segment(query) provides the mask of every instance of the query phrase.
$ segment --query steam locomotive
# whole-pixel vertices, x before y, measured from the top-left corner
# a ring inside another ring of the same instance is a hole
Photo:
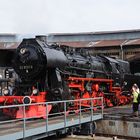
[[[88,50],[84,49],[78,49],[70,47],[65,46],[53,45],[48,45],[45,40],[41,40],[40,38],[35,38],[33,39],[24,39],[18,47],[15,52],[14,57],[12,61],[14,70],[18,75],[18,81],[15,87],[16,88],[15,92],[11,95],[7,94],[0,97],[0,102],[1,104],[5,103],[9,105],[20,104],[29,104],[34,103],[51,101],[68,100],[73,100],[85,98],[104,97],[104,106],[111,106],[125,104],[129,103],[131,101],[131,97],[129,95],[130,88],[134,81],[135,80],[140,79],[130,73],[129,62],[118,59],[114,59],[106,56],[93,56],[89,54]],[[38,106],[31,106],[28,108],[28,112],[34,110],[34,114],[38,117]],[[53,106],[49,105],[49,111],[60,111],[62,108],[59,106]],[[2,111],[15,117],[15,109],[13,113],[11,109]],[[78,107],[77,104],[70,104],[67,109],[70,109]],[[23,118],[22,114],[17,110],[16,114],[16,118]],[[90,106],[88,102],[82,102],[82,107]],[[92,105],[96,106],[100,105],[100,100],[99,102],[95,101]],[[42,106],[41,109],[43,114],[46,110],[46,106]]]

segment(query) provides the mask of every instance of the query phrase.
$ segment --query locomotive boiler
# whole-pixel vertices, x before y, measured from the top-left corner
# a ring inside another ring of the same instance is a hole
[[[90,55],[86,49],[76,49],[71,47],[55,45],[47,45],[46,41],[36,38],[34,39],[24,39],[21,43],[16,50],[13,61],[13,67],[19,77],[18,83],[16,87],[16,93],[11,96],[1,96],[0,99],[1,103],[5,102],[5,99],[9,99],[8,100],[7,104],[22,104],[22,103],[26,104],[42,102],[51,101],[68,100],[72,100],[85,98],[104,97],[104,106],[111,106],[124,104],[129,103],[131,99],[128,95],[129,89],[125,86],[130,84],[131,78],[128,82],[126,78],[131,75],[128,62],[123,60],[115,59],[104,56],[94,56]],[[49,111],[60,111],[64,107],[48,105]],[[38,117],[38,106],[35,107],[31,106],[27,111],[37,110],[33,113]],[[69,104],[67,110],[78,107],[78,104]],[[82,102],[82,107],[90,106],[88,102]],[[42,115],[45,111],[47,106],[42,106]],[[100,105],[100,100],[98,103],[97,101],[92,104],[96,106]],[[23,117],[17,110],[17,118]],[[8,114],[12,114],[10,109]]]

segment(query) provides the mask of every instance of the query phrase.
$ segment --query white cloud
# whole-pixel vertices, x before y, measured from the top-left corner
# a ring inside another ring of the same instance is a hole
[[[85,32],[104,31],[117,30],[136,29],[140,28],[140,7],[139,9],[140,1],[138,0],[99,0],[0,0],[0,18],[3,20],[0,23],[0,32],[12,32],[34,34],[41,34],[54,33],[67,32],[65,33],[74,32]]]

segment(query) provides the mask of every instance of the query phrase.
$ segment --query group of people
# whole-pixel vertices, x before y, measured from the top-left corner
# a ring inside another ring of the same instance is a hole
[[[139,113],[138,115],[139,105],[138,97],[140,93],[140,90],[137,84],[133,84],[132,88],[132,92],[133,104],[132,109],[133,107],[133,115],[134,117],[138,117]]]

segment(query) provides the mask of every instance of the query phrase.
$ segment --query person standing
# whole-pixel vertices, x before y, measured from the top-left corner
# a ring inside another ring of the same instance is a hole
[[[133,115],[134,117],[138,117],[138,110],[139,104],[137,98],[138,100],[139,89],[137,85],[138,84],[134,84],[132,87],[132,91],[133,105]]]

